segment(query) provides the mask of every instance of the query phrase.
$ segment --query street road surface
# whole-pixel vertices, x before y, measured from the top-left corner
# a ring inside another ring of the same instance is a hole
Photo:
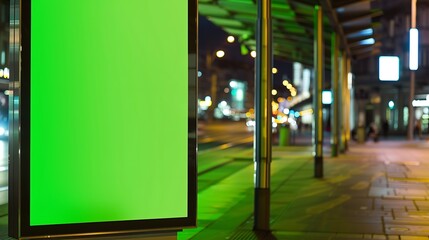
[[[245,145],[252,146],[253,142],[253,132],[248,131],[244,121],[240,121],[236,122],[232,121],[217,121],[209,123],[207,122],[201,121],[197,124],[199,124],[199,137],[198,142],[199,152],[202,152],[206,150],[215,148],[216,149],[221,150],[229,148],[240,145]]]

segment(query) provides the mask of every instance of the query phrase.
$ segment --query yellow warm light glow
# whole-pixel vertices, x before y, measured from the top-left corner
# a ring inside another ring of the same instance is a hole
[[[200,108],[201,107],[210,107],[212,105],[212,101],[199,101]]]
[[[225,56],[225,52],[222,50],[220,50],[216,52],[216,56],[219,58],[221,58]]]
[[[287,90],[288,88],[290,90],[293,86],[291,84],[287,84],[286,88],[287,86]]]
[[[277,93],[277,90],[273,89],[272,91],[272,95],[277,95],[278,91]]]
[[[300,112],[300,114],[301,116],[310,115],[314,113],[313,109],[307,109]]]
[[[235,41],[235,37],[233,36],[228,36],[227,40],[229,43],[233,43]]]
[[[9,79],[10,79],[10,70],[7,68],[3,68],[5,69],[0,69],[0,78]]]
[[[289,84],[288,80],[284,80],[283,83],[284,86],[287,86]]]
[[[278,111],[279,107],[279,104],[273,101],[272,104],[272,110],[274,111]]]
[[[274,67],[272,69],[272,73],[274,74],[278,73],[278,69]]]
[[[254,58],[256,58],[257,53],[255,52],[257,51],[251,51],[250,55]]]

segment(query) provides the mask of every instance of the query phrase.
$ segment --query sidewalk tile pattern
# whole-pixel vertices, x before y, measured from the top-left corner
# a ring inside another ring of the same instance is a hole
[[[310,240],[327,239],[361,239],[412,240],[429,239],[429,143],[425,141],[381,141],[376,143],[352,144],[346,153],[334,158],[327,152],[324,157],[325,171],[323,179],[313,178],[313,163],[310,149],[304,149],[298,154],[299,150],[286,147],[275,147],[273,150],[275,158],[272,163],[272,168],[271,203],[271,231],[267,233],[253,232],[252,201],[253,194],[251,186],[241,192],[242,196],[247,196],[247,201],[236,201],[228,211],[221,213],[215,221],[188,238],[193,239],[306,239]],[[219,221],[231,222],[229,229],[214,229],[213,226],[220,226]],[[233,223],[228,219],[235,212],[234,221],[242,219],[241,224]],[[207,205],[203,208],[212,208]],[[253,174],[250,170],[247,174]],[[203,191],[200,195],[206,195]]]

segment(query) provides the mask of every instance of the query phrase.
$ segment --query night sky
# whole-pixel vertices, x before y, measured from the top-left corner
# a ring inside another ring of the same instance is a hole
[[[226,41],[228,34],[220,28],[215,25],[203,16],[199,16],[199,47],[200,55],[204,54],[208,51],[214,51],[218,49],[223,49],[227,52],[226,59],[231,59],[234,61],[242,61],[248,64],[253,64],[253,60],[248,56],[242,56],[239,43],[232,44],[228,44]],[[282,88],[282,81],[287,77],[290,81],[293,76],[292,74],[293,70],[291,62],[284,61],[274,58],[274,65],[279,71],[279,73],[273,76],[273,86],[276,88]]]

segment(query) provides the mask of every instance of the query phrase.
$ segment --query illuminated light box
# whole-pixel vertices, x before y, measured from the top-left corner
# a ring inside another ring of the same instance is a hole
[[[409,69],[412,70],[417,70],[418,68],[418,58],[419,46],[418,35],[419,37],[418,29],[414,28],[411,28],[409,34],[409,44],[410,42],[409,51]]]
[[[10,70],[7,68],[0,68],[0,78],[5,79],[10,79]]]
[[[332,91],[328,90],[324,90],[326,91],[322,91],[322,104],[326,104],[327,105],[332,104]]]
[[[21,160],[19,181],[21,191],[12,189],[12,195],[23,203],[14,210],[20,213],[17,229],[22,229],[10,235],[25,237],[86,234],[99,233],[121,233],[168,229],[175,230],[196,225],[196,141],[195,137],[196,73],[196,1],[148,1],[136,0],[112,1],[107,4],[104,0],[85,0],[63,1],[39,0],[35,1],[22,1],[22,49],[21,110]]]
[[[413,107],[429,107],[429,95],[427,95],[425,100],[413,100],[412,103]]]
[[[379,59],[379,80],[384,81],[398,81],[399,79],[399,57],[395,56],[380,56]]]

